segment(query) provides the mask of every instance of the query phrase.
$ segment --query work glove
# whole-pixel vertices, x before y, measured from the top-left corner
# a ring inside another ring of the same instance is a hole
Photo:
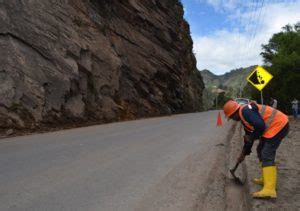
[[[250,155],[253,144],[254,141],[250,136],[246,135],[244,137],[244,142],[243,151],[245,155]]]

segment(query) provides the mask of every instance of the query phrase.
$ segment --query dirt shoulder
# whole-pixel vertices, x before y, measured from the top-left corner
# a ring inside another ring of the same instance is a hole
[[[214,132],[213,138],[206,140],[201,137],[203,139],[196,153],[190,155],[169,172],[162,180],[145,194],[142,200],[135,210],[191,210],[195,211],[206,210],[227,210],[227,194],[227,183],[231,181],[229,177],[227,168],[228,164],[227,155],[228,157],[227,149],[228,143],[232,138],[236,130],[236,126],[229,123],[223,125],[223,128],[217,128]]]
[[[217,136],[218,141],[214,140],[209,141],[216,144],[209,150],[204,152],[200,150],[186,159],[176,168],[171,171],[155,188],[145,195],[143,200],[136,210],[191,210],[195,211],[218,210],[243,211],[251,210],[250,198],[248,184],[242,185],[237,184],[233,179],[229,171],[235,164],[237,158],[241,152],[242,144],[241,139],[242,135],[242,128],[239,123],[231,121],[223,126],[228,134],[222,134]],[[236,171],[236,175],[244,179],[246,178],[246,164],[242,163]]]
[[[278,170],[277,199],[272,201],[270,200],[263,200],[251,199],[250,204],[253,210],[300,210],[300,143],[300,120],[290,119],[290,131],[288,135],[282,142],[277,151],[276,162]],[[251,179],[258,177],[260,174],[259,162],[256,155],[256,147],[258,143],[256,143],[253,147],[251,156],[248,156],[246,160],[246,172],[248,175],[248,184],[250,193],[258,191],[261,187],[252,183]]]

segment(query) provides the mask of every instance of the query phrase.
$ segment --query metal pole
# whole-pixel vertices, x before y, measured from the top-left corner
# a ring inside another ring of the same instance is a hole
[[[218,93],[217,91],[216,100],[216,109],[218,109],[218,106],[217,108],[218,104]]]
[[[240,90],[239,95],[240,99],[242,96],[242,82],[240,85],[240,89],[239,92]]]
[[[264,104],[263,99],[263,93],[261,89],[260,93],[261,91],[261,104],[263,105]]]

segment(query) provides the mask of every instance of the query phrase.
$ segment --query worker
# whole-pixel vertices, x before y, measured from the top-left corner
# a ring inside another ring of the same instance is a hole
[[[295,97],[294,100],[291,102],[292,104],[293,115],[295,119],[297,119],[298,113],[298,101]]]
[[[240,121],[244,127],[245,131],[244,140],[244,144],[242,152],[237,162],[242,162],[245,158],[246,155],[250,155],[254,140],[259,140],[259,143],[257,147],[257,155],[261,163],[262,173],[261,178],[252,180],[253,182],[263,186],[262,190],[256,192],[251,195],[255,198],[276,198],[277,196],[276,192],[277,174],[277,170],[275,164],[275,159],[276,151],[280,144],[282,139],[288,134],[289,128],[288,117],[278,110],[269,106],[253,103],[242,105],[233,100],[229,100],[223,107],[224,112],[227,117],[236,121]]]
[[[277,100],[274,98],[270,98],[270,104],[269,105],[274,108],[276,109],[277,107]]]

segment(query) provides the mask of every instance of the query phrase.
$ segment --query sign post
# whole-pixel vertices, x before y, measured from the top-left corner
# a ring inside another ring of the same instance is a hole
[[[262,67],[261,66],[257,66],[250,74],[247,78],[247,81],[260,91],[261,95],[261,104],[263,104],[263,95],[262,90],[269,82],[273,77],[269,72]]]

